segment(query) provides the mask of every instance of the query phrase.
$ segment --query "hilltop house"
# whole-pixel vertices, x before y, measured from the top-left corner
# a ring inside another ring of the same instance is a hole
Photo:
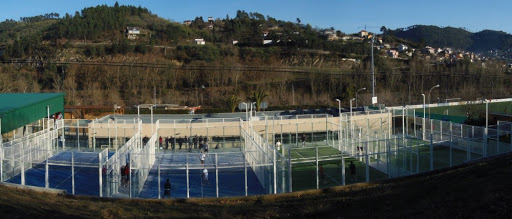
[[[361,30],[359,33],[359,37],[362,38],[367,37],[368,36],[368,32],[364,30]]]
[[[406,45],[402,44],[399,44],[397,48],[399,52],[403,52],[408,50],[408,47]]]
[[[431,54],[435,54],[435,49],[429,46],[426,46],[423,50],[424,53]]]
[[[185,25],[190,26],[192,22],[191,20],[186,20],[182,23]]]
[[[125,33],[127,38],[131,40],[133,40],[137,39],[140,34],[140,28],[138,27],[126,27]]]
[[[208,27],[209,29],[213,29],[214,25],[214,21],[213,17],[208,17]]]
[[[398,58],[399,51],[398,53],[398,51],[394,49],[391,49],[387,51],[387,53],[390,57],[394,58]]]
[[[197,45],[205,45],[205,40],[201,38],[202,39],[194,39],[194,43]]]
[[[322,34],[326,36],[327,36],[327,40],[330,41],[338,40],[340,38],[337,35],[335,30],[327,29],[325,30],[323,30]]]

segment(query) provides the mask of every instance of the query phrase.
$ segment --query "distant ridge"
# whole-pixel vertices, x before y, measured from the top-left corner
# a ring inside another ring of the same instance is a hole
[[[506,33],[502,31],[486,30],[474,33],[468,31],[462,28],[446,27],[441,27],[429,25],[416,25],[406,28],[400,28],[393,30],[386,30],[384,34],[395,36],[395,37],[435,47],[449,47],[457,49],[462,49],[477,52],[482,52],[492,50],[507,50],[512,48],[512,35]]]

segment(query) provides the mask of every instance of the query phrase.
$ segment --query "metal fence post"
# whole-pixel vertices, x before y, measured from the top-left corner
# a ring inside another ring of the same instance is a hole
[[[500,129],[499,120],[497,123],[497,153],[495,154],[499,154],[500,152]]]
[[[103,197],[102,194],[102,158],[101,153],[98,154],[99,160],[98,166],[99,174],[99,197]]]
[[[158,187],[158,199],[161,199],[161,184],[160,169],[160,165],[157,166],[157,171]]]
[[[391,178],[391,166],[390,153],[391,155],[390,151],[391,147],[390,144],[391,144],[389,140],[387,140],[385,141],[386,153],[386,166],[388,177],[389,178]]]
[[[129,156],[129,165],[130,163],[129,168],[130,168],[128,177],[129,177],[128,181],[129,185],[129,197],[131,200],[132,196],[132,171],[133,167],[132,166],[132,162],[131,162],[133,158],[131,157],[133,156]]]
[[[273,146],[274,151],[273,149],[273,170],[274,186],[274,194],[277,194],[277,174],[276,159],[276,155],[277,151],[275,150],[278,150],[274,147]]]
[[[366,168],[366,182],[369,182],[370,178],[369,180],[369,166],[368,151],[368,142],[365,142],[365,152]]]
[[[247,175],[247,165],[246,156],[246,152],[245,150],[243,154],[244,160],[244,175],[245,191],[245,196],[248,196],[248,190]]]
[[[22,146],[23,148],[23,143],[21,143],[20,151],[21,157],[20,161],[21,169],[21,184],[24,185],[25,185],[25,171],[24,162],[23,153]]]
[[[291,147],[289,147],[288,150],[288,163],[289,167],[288,172],[289,172],[288,174],[289,180],[288,178],[289,186],[289,191],[292,192],[293,192],[292,183],[292,168],[291,151]]]
[[[315,150],[316,154],[315,158],[316,170],[316,186],[318,190],[319,188],[319,170],[318,155],[318,147],[316,147]]]
[[[215,155],[215,164],[216,180],[216,197],[219,197],[219,193],[218,178],[218,157],[216,152]]]
[[[342,185],[346,185],[346,183],[345,178],[346,180],[345,171],[345,159],[343,155],[343,152],[340,153],[341,157],[341,160],[342,164],[341,162],[342,172]]]
[[[189,182],[189,169],[188,158],[188,154],[186,154],[186,182],[187,186],[186,184],[187,192],[187,198],[190,198],[190,189],[189,185],[190,187]]]
[[[49,169],[48,158],[49,160],[48,155],[49,151],[46,151],[45,164],[45,188],[49,188]]]
[[[431,172],[434,168],[434,163],[433,158],[434,160],[433,149],[433,135],[431,132],[430,137],[430,170]]]
[[[77,120],[77,146],[79,151],[80,149],[80,144],[79,139],[80,131],[79,124],[79,120]],[[110,141],[110,136],[109,139]]]
[[[329,116],[328,114],[325,118],[325,140],[327,143],[328,146],[329,144]],[[311,143],[313,143],[313,138],[314,140],[313,134],[314,136],[315,126],[313,116],[312,114],[311,116]],[[333,134],[334,136],[334,133]]]
[[[72,177],[71,175],[72,179],[72,193],[74,196],[75,192],[75,184],[74,169],[74,154],[75,153],[71,152],[71,171]]]
[[[298,139],[298,115],[296,115],[296,135],[295,144],[297,148],[299,146]]]

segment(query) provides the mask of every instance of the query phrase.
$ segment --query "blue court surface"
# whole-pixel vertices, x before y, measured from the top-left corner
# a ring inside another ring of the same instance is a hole
[[[159,156],[150,172],[147,180],[142,190],[139,195],[140,198],[158,198],[158,164],[160,163],[160,188],[161,196],[163,196],[163,186],[168,178],[172,184],[171,195],[174,198],[187,198],[187,179],[185,165],[188,159],[189,165],[189,188],[190,197],[216,197],[216,187],[215,158],[214,154],[208,154],[205,160],[205,165],[200,164],[200,154],[164,154]],[[245,178],[243,157],[241,153],[227,153],[225,154],[218,154],[217,158],[218,170],[218,177],[219,197],[240,196],[245,196]],[[248,195],[261,195],[266,193],[250,166],[247,166],[247,179]],[[204,168],[208,169],[208,179],[203,181],[202,174]]]
[[[99,180],[98,153],[86,153],[74,151],[73,154],[75,165],[74,172],[75,190],[75,194],[82,195],[99,196]],[[48,171],[48,175],[49,187],[52,188],[66,190],[68,194],[72,194],[71,151],[62,151],[48,159],[49,166]],[[45,187],[45,162],[31,166],[33,167],[25,170],[25,185]],[[12,183],[21,184],[21,174],[19,174],[6,181]],[[113,153],[109,153],[109,157],[113,155]]]

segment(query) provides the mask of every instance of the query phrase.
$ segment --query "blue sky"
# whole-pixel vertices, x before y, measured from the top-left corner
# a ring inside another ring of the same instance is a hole
[[[353,33],[359,31],[364,26],[378,28],[368,28],[369,31],[378,31],[382,25],[392,29],[419,24],[459,27],[464,27],[473,32],[480,31],[486,29],[501,30],[512,34],[512,27],[510,23],[512,19],[512,0],[430,0],[426,1],[418,0],[283,0],[179,0],[118,0],[119,4],[142,6],[164,18],[179,22],[201,16],[205,19],[210,16],[217,18],[233,17],[237,10],[244,10],[248,12],[256,12],[283,20],[294,21],[298,18],[314,27],[327,28],[332,27],[347,33]],[[0,10],[0,20],[11,19],[17,20],[21,17],[38,15],[52,12],[73,14],[81,9],[102,4],[112,5],[116,2],[112,0],[12,0],[2,2]]]

